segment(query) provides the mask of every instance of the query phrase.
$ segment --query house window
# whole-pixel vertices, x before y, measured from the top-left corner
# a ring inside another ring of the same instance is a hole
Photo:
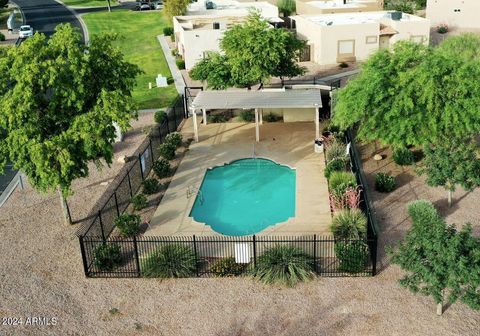
[[[377,36],[367,36],[366,39],[366,44],[375,44],[379,41],[378,40]]]
[[[425,37],[421,35],[417,35],[415,36],[411,36],[410,40],[415,43],[419,43],[420,44],[424,42],[425,38]]]
[[[338,56],[354,56],[355,52],[355,40],[342,40],[338,41]]]

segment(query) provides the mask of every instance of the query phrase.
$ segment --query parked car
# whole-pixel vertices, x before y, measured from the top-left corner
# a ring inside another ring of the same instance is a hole
[[[159,3],[155,3],[155,8],[156,10],[160,10],[164,8],[164,6],[163,2],[157,2]]]
[[[147,10],[151,10],[152,9],[149,3],[141,2],[143,3],[138,3],[136,7],[136,10],[141,11]]]
[[[26,38],[32,36],[34,32],[32,27],[29,25],[21,25],[19,31],[19,38]]]

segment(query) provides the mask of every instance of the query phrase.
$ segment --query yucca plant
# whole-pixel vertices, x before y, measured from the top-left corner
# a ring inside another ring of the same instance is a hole
[[[142,273],[144,277],[173,278],[182,278],[194,276],[196,269],[196,260],[194,252],[191,247],[180,244],[169,245],[165,245],[159,248],[147,256],[147,257],[142,263]]]
[[[367,228],[367,219],[365,215],[361,210],[357,209],[350,210],[346,209],[339,212],[335,214],[332,221],[331,230],[334,235],[335,239],[351,239],[362,238],[365,236]]]
[[[292,246],[281,245],[277,245],[265,251],[258,259],[256,268],[251,272],[254,278],[266,284],[279,284],[291,287],[295,286],[297,283],[309,280],[314,277],[314,260],[311,256],[300,249]]]

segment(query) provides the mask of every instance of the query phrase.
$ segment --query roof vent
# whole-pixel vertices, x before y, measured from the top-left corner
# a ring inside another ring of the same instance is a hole
[[[399,11],[396,11],[391,13],[391,19],[396,21],[400,21],[402,19],[403,13]]]
[[[220,28],[220,23],[218,22],[213,22],[213,29],[215,30],[219,30]]]
[[[211,1],[207,1],[205,4],[207,10],[215,9],[214,8],[215,6],[213,2]]]

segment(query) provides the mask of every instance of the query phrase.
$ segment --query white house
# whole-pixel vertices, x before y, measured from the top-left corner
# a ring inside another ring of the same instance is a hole
[[[450,27],[472,29],[480,29],[480,20],[479,16],[480,12],[480,0],[427,0],[426,17],[430,20],[432,25],[436,26],[440,24],[446,24]]]
[[[360,12],[379,11],[383,10],[384,2],[383,0],[296,0],[296,10],[297,14],[301,15],[330,14],[350,12]]]

